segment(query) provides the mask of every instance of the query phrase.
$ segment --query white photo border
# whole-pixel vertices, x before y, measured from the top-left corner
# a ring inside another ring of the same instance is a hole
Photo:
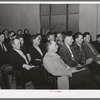
[[[0,98],[6,98],[4,99],[15,98],[100,98],[100,90],[33,90],[35,89],[31,90],[25,90],[17,89],[19,90],[14,89],[10,90],[12,89],[7,90],[9,89],[1,89],[0,92]],[[0,1],[0,4],[100,4],[100,1],[74,1],[76,2],[72,1],[73,2],[69,1],[51,1],[53,2],[49,1],[9,1],[3,2],[5,1]]]

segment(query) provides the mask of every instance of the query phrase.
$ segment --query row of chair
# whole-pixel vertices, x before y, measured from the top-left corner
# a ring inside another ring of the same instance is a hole
[[[1,88],[4,89],[10,89],[9,84],[9,80],[8,76],[11,75],[12,79],[12,82],[15,81],[16,89],[25,89],[26,87],[25,86],[27,82],[30,82],[30,80],[23,80],[23,77],[21,72],[19,71],[14,71],[12,67],[13,66],[6,65],[1,67],[0,82],[1,82],[0,85],[1,83]],[[44,76],[45,78],[45,83],[44,81],[45,86],[42,88],[47,89],[57,89],[57,77],[54,76],[47,72],[47,70],[43,67]]]

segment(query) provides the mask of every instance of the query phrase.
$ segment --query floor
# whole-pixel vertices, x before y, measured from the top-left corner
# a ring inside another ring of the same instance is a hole
[[[9,82],[9,89],[16,89],[15,79],[13,77],[13,80],[11,75],[8,76]],[[34,89],[32,82],[27,82],[25,85],[25,89]],[[1,85],[0,88],[1,90]]]

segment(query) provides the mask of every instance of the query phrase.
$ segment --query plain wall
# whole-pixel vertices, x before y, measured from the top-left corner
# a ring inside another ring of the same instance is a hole
[[[98,15],[97,20],[98,18],[97,23],[97,27],[98,25],[97,30],[97,34],[100,34],[100,4],[98,5],[97,6],[97,10],[98,14],[96,15]]]
[[[79,7],[79,31],[83,33],[87,31],[90,32],[91,36],[92,34],[92,39],[95,40],[96,38],[96,36],[98,28],[97,21],[98,23],[98,19],[97,15],[98,17],[97,8],[97,4],[80,4]]]
[[[22,29],[22,32],[25,28],[29,29],[30,33],[30,34],[34,34],[38,32],[40,32],[40,11],[39,4],[1,4],[0,7],[0,31],[2,31],[2,30],[7,28],[8,29],[11,31],[12,30],[16,31],[15,32],[19,29]]]

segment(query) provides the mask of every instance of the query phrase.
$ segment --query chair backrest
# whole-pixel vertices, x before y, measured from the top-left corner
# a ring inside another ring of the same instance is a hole
[[[44,68],[45,77],[47,81],[47,88],[50,89],[57,89],[57,76],[53,76],[52,74],[48,73],[48,71]]]
[[[5,89],[9,89],[10,87],[9,78],[8,77],[9,75],[13,76],[13,70],[12,66],[8,65],[10,64],[6,64],[2,66],[1,67],[1,81],[0,79],[1,83],[1,88]]]
[[[25,88],[25,84],[22,77],[22,73],[19,71],[14,71],[15,80],[16,88],[17,89],[24,89]]]
[[[25,89],[26,88],[25,85],[26,83],[31,81],[32,80],[27,80],[23,79],[23,76],[22,71],[18,71],[14,70],[13,69],[15,78],[16,89]]]

